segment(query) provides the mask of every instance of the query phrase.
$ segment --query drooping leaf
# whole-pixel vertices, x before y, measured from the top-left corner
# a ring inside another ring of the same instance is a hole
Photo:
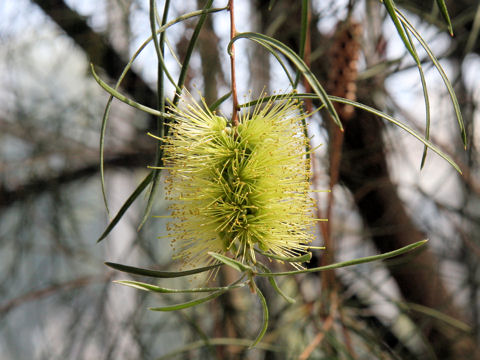
[[[444,0],[436,0],[438,6],[442,15],[446,22],[448,27],[449,34],[452,36],[454,35],[453,33],[453,29],[449,14]]]
[[[429,148],[440,156],[448,162],[461,174],[462,172],[458,165],[454,162],[452,158],[435,145],[429,141],[425,139],[416,131],[405,124],[390,116],[382,112],[363,104],[342,98],[330,96],[330,100],[351,105],[369,112],[375,115],[379,116],[392,123],[404,130],[416,138]]]
[[[152,115],[157,116],[162,116],[167,118],[171,118],[172,116],[168,114],[164,113],[141,104],[129,98],[107,84],[96,74],[93,64],[91,64],[91,68],[92,74],[99,85],[110,94],[119,100],[137,109]]]
[[[262,34],[250,32],[246,32],[242,33],[238,33],[230,42],[228,46],[228,51],[230,51],[232,44],[239,39],[244,38],[254,41],[265,47],[270,52],[272,48],[281,53],[291,61],[307,80],[311,86],[313,91],[315,92],[320,100],[324,105],[336,124],[343,130],[343,127],[337,113],[326,92],[312,72],[301,58],[294,51],[284,44],[277,40]]]
[[[309,20],[308,22],[310,5],[310,0],[302,0],[301,23],[300,31],[299,54],[300,58],[305,59],[305,52],[307,39]],[[298,69],[297,71],[293,87],[296,88],[299,82],[300,78],[300,72]]]
[[[260,300],[262,307],[262,326],[257,336],[249,348],[252,348],[256,346],[262,339],[266,332],[268,327],[269,317],[269,312],[266,300],[264,296],[260,290],[256,285],[253,279],[251,281],[256,293]]]
[[[111,221],[105,230],[102,234],[97,241],[98,242],[102,241],[112,230],[116,225],[130,206],[143,191],[148,185],[151,182],[153,174],[154,173],[150,172],[144,179],[137,187],[133,193],[129,196],[116,215]]]
[[[405,47],[412,56],[414,59],[416,56],[416,54],[407,38],[407,37],[399,19],[396,12],[396,8],[394,3],[393,0],[383,0],[383,4],[384,4],[387,11],[394,24],[395,27]]]
[[[288,302],[292,304],[296,302],[296,300],[287,295],[281,290],[276,281],[274,277],[275,276],[269,276],[268,279],[270,283],[276,292],[281,296]],[[264,271],[271,274],[271,270],[266,266],[260,263],[256,264],[259,265],[263,270]]]
[[[213,293],[205,297],[197,299],[187,302],[179,304],[160,307],[157,307],[149,308],[149,310],[156,311],[160,311],[164,312],[169,311],[175,311],[184,309],[192,307],[209,301],[224,294],[227,290],[222,290]]]
[[[161,271],[154,270],[134,267],[126,265],[115,263],[109,262],[104,263],[113,269],[132,274],[145,276],[149,277],[160,278],[174,278],[192,275],[212,270],[222,265],[223,264],[218,264],[199,268],[188,270],[175,272]]]
[[[328,95],[329,99],[334,102],[338,102],[354,106],[377,116],[381,117],[404,130],[416,138],[429,148],[448,162],[461,174],[462,172],[458,165],[453,160],[449,155],[445,154],[442,150],[432,143],[424,138],[424,137],[412,128],[389,115],[371,107],[354,101],[339,97]],[[238,105],[241,107],[245,107],[252,106],[260,102],[266,102],[276,97],[281,100],[282,95],[276,95],[274,96],[266,97],[259,100],[252,101]],[[318,99],[317,94],[301,93],[293,94],[284,95],[301,99],[309,98],[314,99]]]
[[[165,102],[164,79],[164,75],[165,73],[172,83],[176,86],[167,69],[163,59],[164,52],[165,32],[160,33],[160,41],[156,35],[156,22],[155,15],[157,15],[156,4],[156,0],[150,0],[150,25],[155,49],[157,56],[157,104],[160,112],[165,113]],[[162,163],[163,153],[162,147],[156,146],[155,163],[153,171],[151,184],[146,207],[142,218],[138,227],[139,231],[147,220],[151,212],[158,189]],[[157,127],[156,134],[159,138],[163,138],[164,134],[164,128],[165,118],[158,115],[156,123]],[[160,26],[165,25],[167,19],[170,2],[170,0],[166,0],[164,4],[164,10]],[[177,88],[177,92],[181,91],[181,89]]]
[[[113,94],[110,91],[107,84],[102,81],[99,83],[105,90],[111,94],[107,102],[102,120],[100,139],[100,169],[102,193],[107,212],[109,212],[108,202],[106,196],[106,190],[104,172],[104,144],[106,129],[113,98],[115,97],[119,98],[124,96],[118,92],[118,90],[128,72],[131,68],[133,63],[147,45],[153,40],[153,36],[151,36],[142,43],[132,56],[120,75],[114,88],[117,92]],[[180,22],[193,17],[225,10],[226,6],[222,8],[212,8],[200,10],[185,14],[174,19],[157,29],[155,33],[159,34],[165,32],[166,29]],[[139,110],[145,111],[144,107]],[[151,115],[158,115],[156,112]],[[100,80],[98,76],[97,82]],[[106,90],[104,86],[108,87]],[[93,77],[96,77],[95,73]],[[149,113],[151,112],[147,111],[145,112]],[[147,108],[153,110],[155,109]]]
[[[172,289],[161,287],[155,285],[142,282],[127,280],[119,280],[113,282],[132,287],[138,289],[152,292],[161,293],[190,293],[211,292],[225,290],[227,291],[234,288],[239,288],[245,286],[245,283],[222,287],[208,287],[202,288],[180,289]]]
[[[430,131],[431,121],[430,104],[428,90],[425,77],[421,63],[411,36],[408,31],[405,31],[409,42],[415,54],[414,59],[416,63],[418,68],[421,81],[424,98],[426,116],[425,133],[425,139],[428,140],[430,139]],[[425,163],[427,154],[428,146],[425,145],[422,157],[421,162],[420,168],[422,169]]]
[[[265,256],[269,258],[287,262],[292,262],[297,263],[308,262],[310,261],[312,257],[312,253],[309,252],[302,255],[291,257],[286,257],[268,253],[262,251],[257,249],[254,250]]]
[[[284,272],[268,273],[256,273],[256,276],[282,276],[316,272],[335,269],[350,266],[371,262],[387,259],[396,256],[404,254],[417,248],[425,244],[429,240],[422,240],[390,252],[385,253],[356,259],[337,263],[319,267],[307,269],[291,271]]]
[[[398,10],[397,11],[398,16],[399,14],[399,18],[405,25],[408,29],[420,43],[432,61],[442,78],[449,94],[454,107],[455,112],[461,135],[463,143],[466,149],[467,141],[467,136],[462,114],[461,113],[460,106],[452,85],[447,76],[444,70],[426,42],[420,35],[413,26],[403,14]]]
[[[200,17],[195,28],[184,56],[183,65],[180,72],[177,84],[177,88],[182,88],[184,84],[186,77],[190,61],[192,55],[199,36],[201,30],[206,19],[207,14],[206,10],[211,9],[213,0],[208,0],[205,5],[203,9],[204,13]],[[176,105],[180,98],[181,93],[176,92],[173,100],[173,104]]]
[[[216,253],[212,252],[208,252],[208,254],[217,260],[231,267],[240,272],[247,272],[245,271],[253,272],[253,269],[249,266],[242,263],[238,261],[223,255]]]
[[[231,96],[232,92],[230,91],[221,97],[219,99],[209,106],[210,111],[214,111],[215,110],[225,101]]]

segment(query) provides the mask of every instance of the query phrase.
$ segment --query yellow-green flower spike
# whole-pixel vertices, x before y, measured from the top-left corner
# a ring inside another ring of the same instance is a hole
[[[295,99],[282,97],[279,101],[272,100],[240,115],[240,123],[237,128],[232,128],[226,118],[211,112],[204,103],[200,105],[189,96],[181,107],[172,106],[174,119],[170,126],[170,135],[163,141],[164,163],[168,171],[166,182],[166,198],[171,201],[172,220],[166,229],[173,240],[174,253],[189,266],[205,265],[215,261],[207,252],[227,254],[247,264],[256,263],[254,248],[270,254],[286,257],[297,256],[306,252],[313,237],[312,228],[316,220],[313,215],[314,201],[309,195],[310,187],[310,164],[305,154],[308,141],[303,132],[302,122],[306,115],[299,110],[301,104]]]

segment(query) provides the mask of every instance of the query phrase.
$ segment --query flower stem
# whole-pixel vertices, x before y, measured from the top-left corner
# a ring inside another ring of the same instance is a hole
[[[232,119],[231,119],[233,127],[237,127],[239,123],[238,116],[238,112],[239,108],[236,88],[235,55],[235,51],[233,43],[230,50],[231,68],[231,84],[232,92],[233,106]],[[230,26],[231,24],[230,38],[233,39],[236,34],[234,12],[234,0],[229,0],[229,4],[228,6],[230,14]]]

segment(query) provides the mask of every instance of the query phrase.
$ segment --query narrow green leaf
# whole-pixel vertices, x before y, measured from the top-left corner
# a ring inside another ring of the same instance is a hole
[[[248,271],[249,272],[253,272],[253,269],[249,266],[242,263],[238,261],[217,253],[212,252],[208,252],[208,254],[217,260],[231,267],[240,272],[244,272]]]
[[[337,263],[319,267],[301,270],[291,271],[286,272],[268,273],[256,273],[255,276],[282,276],[316,272],[335,269],[350,266],[371,262],[382,260],[403,254],[413,250],[425,244],[429,240],[422,240],[387,253],[371,256],[356,259]]]
[[[312,257],[312,253],[310,252],[304,254],[299,256],[290,257],[286,257],[273,254],[270,254],[262,251],[258,249],[255,249],[255,251],[269,258],[287,262],[295,262],[297,263],[308,262],[310,261]]]
[[[231,96],[232,92],[230,91],[224,95],[217,100],[212,104],[209,106],[209,110],[213,112],[215,110],[225,101]]]
[[[466,149],[467,143],[467,136],[459,104],[452,85],[449,80],[443,68],[425,41],[416,30],[413,26],[403,14],[397,9],[397,13],[400,19],[420,43],[434,64],[442,78],[449,94],[451,98],[455,111],[463,143]]]
[[[396,10],[393,0],[383,0],[386,9],[396,28],[397,32],[398,33],[406,48],[409,52],[415,59],[416,55],[407,38],[403,28],[395,10]]]
[[[156,34],[160,34],[164,32],[170,27],[178,23],[197,16],[204,15],[217,12],[226,10],[229,7],[224,7],[220,8],[210,8],[191,12],[178,17],[162,26],[156,30]],[[142,43],[130,59],[123,71],[117,83],[116,89],[118,89],[126,74],[131,68],[133,63],[147,45],[153,40],[153,36],[150,36]]]
[[[281,100],[287,98],[300,98],[298,99],[304,98],[319,99],[319,97],[315,94],[307,93],[309,94],[301,93],[288,93],[286,94],[279,94],[268,96],[262,97],[258,99],[247,102],[239,105],[240,108],[247,107],[251,107],[256,105],[262,103],[268,102],[274,100]],[[303,96],[298,96],[301,95]]]
[[[152,172],[149,173],[125,202],[120,209],[116,215],[111,221],[105,230],[102,234],[97,241],[97,243],[103,240],[111,231],[116,225],[130,206],[143,191],[148,185],[152,179]]]
[[[95,72],[93,64],[91,64],[91,68],[92,74],[95,79],[100,86],[110,94],[119,100],[137,109],[152,115],[158,116],[162,116],[168,118],[173,118],[173,116],[169,114],[164,113],[141,104],[129,98],[122,94],[118,91],[107,84],[102,80],[100,78]]]
[[[101,182],[102,194],[107,211],[108,214],[109,212],[108,204],[106,196],[106,189],[104,173],[104,150],[105,142],[106,128],[114,96],[110,95],[104,110],[104,114],[102,120],[99,151],[100,153],[100,168]],[[117,81],[114,89],[118,91],[121,84],[131,67],[133,63],[138,56],[152,39],[151,37],[141,45],[133,55],[123,70],[120,76]]]
[[[100,158],[100,167],[101,187],[102,195],[107,214],[110,212],[107,198],[106,193],[104,161],[104,148],[105,142],[106,128],[108,120],[112,102],[114,97],[110,95],[106,105],[102,119],[100,138],[100,144],[99,148]]]
[[[149,310],[156,311],[160,311],[164,312],[169,311],[175,311],[184,309],[192,307],[209,301],[224,294],[227,290],[220,290],[222,291],[215,292],[205,297],[187,302],[179,304],[167,306],[159,307],[149,308]]]
[[[198,37],[205,21],[206,20],[207,12],[212,6],[213,0],[208,0],[205,5],[203,9],[204,13],[200,17],[192,35],[187,49],[185,55],[182,68],[181,68],[177,84],[177,88],[182,88],[184,84],[186,78],[187,72],[192,54],[198,39]],[[180,98],[181,92],[176,92],[172,102],[176,106]]]
[[[431,114],[430,109],[430,104],[427,86],[426,81],[422,67],[421,68],[421,64],[419,67],[419,71],[421,79],[422,86],[425,102],[426,119],[425,120],[425,139],[430,141]],[[423,169],[426,159],[428,148],[427,144],[426,146],[425,144],[421,160],[420,169]]]
[[[479,38],[480,32],[480,3],[479,3],[475,12],[475,15],[473,19],[473,23],[469,32],[468,38],[465,45],[463,50],[463,54],[466,55],[470,53],[473,49]]]
[[[272,10],[274,5],[275,5],[275,0],[271,0],[269,1],[268,10],[270,11]]]
[[[296,88],[296,84],[289,71],[286,65],[282,59],[272,47],[266,44],[262,44],[275,58],[280,65],[287,77],[292,87],[292,88]]]
[[[230,42],[228,46],[228,51],[230,52],[232,44],[239,39],[244,38],[254,41],[265,47],[269,52],[272,48],[281,53],[291,61],[307,80],[310,84],[313,91],[317,94],[319,99],[326,107],[336,124],[343,130],[343,127],[337,113],[326,92],[312,72],[301,58],[294,51],[284,44],[277,40],[262,34],[250,32],[246,32],[242,33],[238,33]]]
[[[176,89],[176,91],[181,91],[181,89],[177,87],[177,85],[169,71],[165,63],[164,59],[165,31],[159,33],[160,35],[160,39],[159,41],[155,35],[158,33],[156,27],[156,21],[155,19],[158,14],[156,8],[155,1],[150,0],[150,8],[149,12],[150,16],[150,25],[152,34],[152,38],[157,56],[157,59],[159,71],[158,75],[162,78],[164,73],[170,82]],[[160,28],[166,25],[170,3],[170,1],[166,0],[164,5],[164,9],[162,18],[160,24]],[[161,86],[162,88],[163,80],[159,83],[157,88]],[[161,92],[157,91],[157,95],[160,99]]]
[[[177,55],[174,50],[172,45],[167,36],[165,36],[165,45],[167,45],[167,49],[168,48],[171,55],[172,56],[179,67],[183,66],[182,65]],[[176,83],[175,86],[177,86]]]
[[[358,108],[383,118],[404,130],[416,138],[429,148],[440,156],[453,166],[461,175],[462,172],[458,165],[454,162],[452,158],[446,154],[435,145],[426,139],[413,129],[394,118],[378,110],[363,104],[351,100],[329,95],[329,99],[334,102],[338,102],[351,105]],[[265,102],[275,98],[281,99],[283,97],[290,97],[302,99],[308,98],[313,99],[318,99],[317,94],[305,93],[299,93],[295,94],[279,95],[267,97],[239,105],[241,107],[248,107],[256,104]]]
[[[157,15],[156,4],[156,0],[150,0],[150,24],[154,46],[156,51],[157,57],[157,99],[159,111],[165,113],[164,75],[165,73],[169,77],[171,82],[176,86],[168,71],[163,60],[164,50],[165,31],[160,34],[160,42],[157,38],[156,33],[156,22],[155,15]],[[163,153],[163,148],[157,145],[156,150],[155,161],[152,180],[148,196],[147,203],[143,217],[137,229],[138,232],[149,218],[158,189],[162,163]],[[157,131],[156,136],[163,139],[164,133],[164,125],[165,121],[164,117],[160,116],[157,119]],[[160,26],[165,25],[167,18],[170,4],[170,0],[166,0],[164,6],[164,11]],[[176,91],[182,91],[178,87]]]
[[[229,7],[223,7],[221,8],[209,8],[201,10],[194,11],[183,15],[178,17],[162,26],[156,30],[156,34],[160,34],[164,32],[170,27],[180,22],[184,21],[193,17],[199,16],[226,10]],[[115,89],[116,90],[118,89],[126,75],[131,68],[133,63],[147,45],[153,40],[153,36],[150,36],[143,42],[135,52],[123,70],[123,71],[117,82]]]
[[[138,289],[152,292],[161,293],[190,293],[211,292],[223,290],[227,291],[234,288],[239,288],[245,286],[245,283],[234,285],[222,287],[197,288],[185,289],[172,289],[160,287],[155,285],[141,282],[126,280],[119,280],[113,282],[116,283],[132,287]]]
[[[305,59],[305,51],[308,29],[308,19],[310,4],[310,0],[302,0],[301,23],[300,33],[299,54],[299,58]],[[295,80],[293,86],[295,89],[298,84],[300,79],[300,75],[301,75],[299,70],[297,70]]]
[[[444,0],[436,0],[438,6],[445,21],[446,21],[448,28],[449,33],[452,37],[454,35],[453,33],[453,29],[449,14]]]
[[[410,34],[405,28],[405,24],[402,24],[403,27],[413,50],[415,54],[414,59],[416,63],[418,68],[421,81],[424,98],[425,108],[426,114],[425,137],[426,141],[430,139],[431,114],[430,113],[430,104],[427,86],[426,81],[420,59],[419,59],[417,51]],[[420,169],[423,169],[426,159],[427,154],[428,146],[425,145],[421,161]]]
[[[281,289],[276,282],[275,278],[273,276],[269,276],[268,279],[270,283],[276,292],[285,299],[288,303],[293,304],[297,301],[293,298],[289,296],[282,290]]]
[[[472,331],[472,328],[468,324],[433,308],[419,304],[413,303],[397,303],[402,308],[411,310],[422,313],[431,317],[439,320],[443,322],[460,330],[468,333]]]
[[[106,265],[116,270],[132,274],[150,277],[161,278],[173,278],[187,276],[196,274],[208,271],[216,268],[222,265],[219,264],[198,268],[184,271],[174,272],[159,271],[141,268],[139,268],[121,264],[109,262],[105,262],[105,266]]]
[[[253,348],[261,341],[267,330],[268,326],[269,317],[269,313],[267,303],[265,297],[252,279],[252,284],[261,302],[262,308],[262,312],[263,324],[261,329],[259,333],[256,338],[250,346],[249,348]]]
[[[351,105],[361,109],[369,112],[375,115],[379,116],[392,123],[404,130],[416,138],[429,148],[440,156],[453,166],[461,175],[462,172],[458,165],[454,162],[452,158],[431,142],[427,140],[413,129],[390,116],[380,111],[363,104],[342,98],[331,96],[329,96],[332,101]]]
[[[281,296],[288,302],[292,304],[296,302],[296,300],[290,297],[283,292],[278,285],[274,277],[275,276],[269,276],[268,279],[270,283],[276,292]],[[256,263],[267,273],[271,273],[271,270],[265,265],[260,263]]]
[[[102,120],[100,140],[100,146],[99,150],[100,154],[100,169],[102,193],[103,198],[108,214],[109,212],[108,202],[106,196],[106,190],[104,172],[104,143],[106,131],[106,126],[108,121],[110,110],[114,96],[110,95],[105,108]],[[204,14],[216,12],[225,10],[227,7],[215,8],[200,10],[185,14],[167,23],[159,28],[156,32],[157,34],[164,33],[166,29],[180,22],[190,18]],[[118,90],[123,80],[130,69],[134,61],[153,38],[151,35],[147,40],[143,42],[130,59],[119,78],[114,89]]]

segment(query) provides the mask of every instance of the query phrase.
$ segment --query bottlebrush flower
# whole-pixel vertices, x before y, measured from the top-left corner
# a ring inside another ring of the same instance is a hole
[[[309,195],[310,187],[310,163],[306,155],[307,139],[304,135],[302,121],[307,116],[300,111],[300,103],[295,99],[282,97],[255,106],[253,110],[241,112],[239,127],[232,127],[225,118],[210,111],[203,100],[201,106],[189,94],[182,107],[172,106],[174,117],[170,125],[170,135],[163,140],[164,164],[168,172],[166,180],[166,198],[173,203],[170,207],[172,220],[166,226],[177,258],[182,258],[187,266],[211,264],[214,260],[207,252],[227,254],[247,264],[255,264],[255,249],[270,254],[287,257],[300,255],[307,251],[313,238],[312,227],[316,220],[313,215],[314,201]]]

